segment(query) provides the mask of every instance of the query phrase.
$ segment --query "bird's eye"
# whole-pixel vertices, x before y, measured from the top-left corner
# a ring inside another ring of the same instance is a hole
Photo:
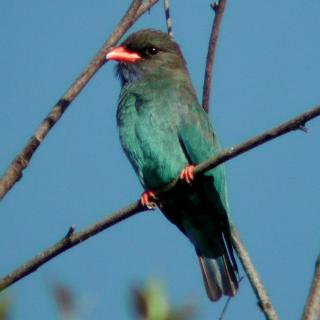
[[[154,47],[147,47],[145,50],[145,54],[148,55],[156,55],[158,53],[158,49]]]

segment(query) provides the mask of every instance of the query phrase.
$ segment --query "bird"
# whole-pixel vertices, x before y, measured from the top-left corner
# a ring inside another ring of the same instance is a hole
[[[171,36],[164,32],[153,29],[143,29],[132,34],[118,46],[111,48],[105,55],[106,61],[113,60],[117,62],[116,72],[121,84],[117,110],[117,124],[122,148],[133,167],[144,189],[140,199],[141,205],[151,208],[156,204],[168,220],[174,224],[193,244],[198,258],[207,294],[211,301],[217,301],[223,296],[235,296],[238,290],[238,269],[232,245],[230,221],[228,215],[229,209],[224,165],[221,165],[195,177],[194,169],[197,164],[217,154],[221,149],[216,134],[207,114],[199,103],[181,49]],[[166,187],[174,182],[174,188]]]

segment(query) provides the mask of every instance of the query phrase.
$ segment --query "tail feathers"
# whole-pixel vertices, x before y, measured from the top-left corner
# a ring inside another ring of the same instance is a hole
[[[222,295],[233,296],[237,293],[238,287],[238,282],[236,277],[235,272],[229,260],[229,257],[225,254],[215,259],[199,256],[198,256],[204,282],[208,296],[211,301],[216,301],[220,299]]]

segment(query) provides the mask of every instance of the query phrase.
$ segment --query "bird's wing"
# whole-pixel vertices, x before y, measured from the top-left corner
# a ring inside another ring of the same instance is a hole
[[[177,129],[178,129],[179,140],[186,157],[190,164],[198,164],[216,155],[220,151],[220,147],[210,122],[207,114],[199,104],[196,101],[191,104],[184,104],[181,108],[180,122]],[[227,192],[226,187],[224,166],[221,165],[209,171],[204,175],[213,177],[214,186],[220,197],[226,211],[228,211],[228,205],[226,195]]]

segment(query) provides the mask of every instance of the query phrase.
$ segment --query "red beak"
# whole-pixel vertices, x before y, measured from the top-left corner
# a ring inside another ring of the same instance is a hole
[[[122,46],[118,46],[120,47],[115,47],[110,50],[106,55],[106,59],[109,60],[113,60],[121,62],[128,62],[133,63],[142,59],[142,58],[138,53],[131,51],[126,48]]]

